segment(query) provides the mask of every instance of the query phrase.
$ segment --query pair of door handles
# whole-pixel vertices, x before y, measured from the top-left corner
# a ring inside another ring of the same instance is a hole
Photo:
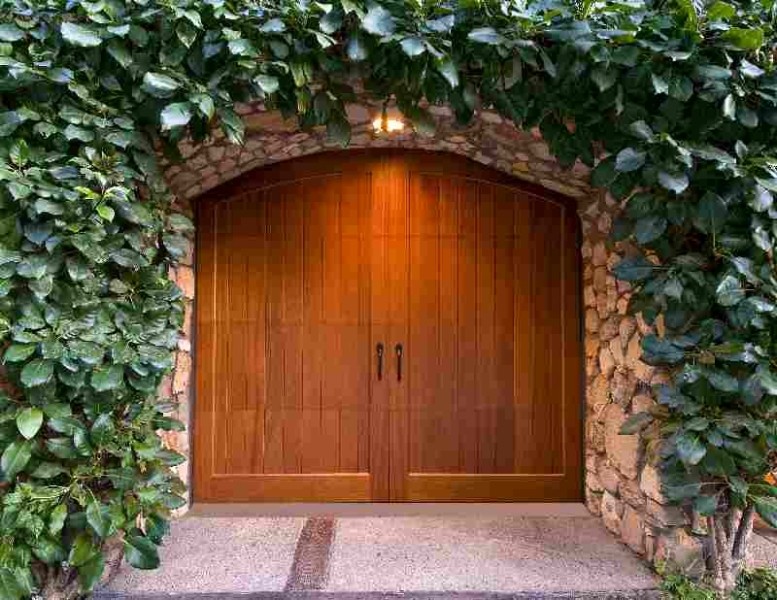
[[[383,364],[385,349],[383,342],[379,342],[376,346],[377,368],[377,378],[380,382],[383,378]],[[403,348],[402,344],[395,344],[394,350],[397,362],[397,381],[402,381],[402,368]]]

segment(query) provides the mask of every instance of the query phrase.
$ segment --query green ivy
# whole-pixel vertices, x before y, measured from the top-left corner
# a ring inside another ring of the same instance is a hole
[[[566,2],[560,0],[312,1],[304,0],[0,0],[0,335],[6,342],[2,360],[14,389],[0,399],[0,598],[17,599],[41,587],[46,565],[78,575],[83,590],[90,590],[103,570],[102,544],[120,534],[131,565],[153,569],[170,510],[183,504],[183,486],[170,469],[184,458],[163,448],[156,431],[182,427],[168,415],[175,405],[155,394],[169,369],[182,320],[181,292],[167,279],[168,268],[186,253],[192,223],[169,212],[170,200],[158,169],[158,155],[178,158],[178,143],[189,135],[197,143],[218,126],[232,143],[243,141],[243,126],[233,104],[255,98],[298,119],[302,128],[325,126],[331,138],[346,146],[351,136],[344,105],[356,95],[350,84],[358,78],[374,97],[394,100],[420,134],[434,130],[427,104],[449,104],[463,123],[482,105],[492,106],[523,129],[537,125],[562,165],[579,160],[593,168],[592,184],[606,189],[626,207],[613,235],[633,249],[615,273],[636,288],[629,308],[666,334],[644,338],[643,361],[673,370],[673,383],[658,390],[660,409],[627,422],[626,431],[659,430],[652,449],[662,459],[671,498],[692,501],[701,514],[754,505],[766,520],[777,525],[777,488],[762,484],[777,451],[777,350],[777,281],[774,268],[777,104],[774,0]]]

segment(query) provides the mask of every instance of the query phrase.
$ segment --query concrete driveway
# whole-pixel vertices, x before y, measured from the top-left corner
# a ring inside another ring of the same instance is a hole
[[[174,523],[170,537],[161,551],[162,567],[155,571],[137,571],[125,565],[115,580],[95,595],[101,599],[214,598],[370,598],[479,599],[526,598],[658,598],[656,576],[626,547],[615,540],[595,517],[589,516],[581,505],[563,505],[555,511],[546,505],[533,513],[527,506],[491,505],[476,513],[471,506],[461,511],[449,506],[426,512],[418,508],[389,507],[378,516],[367,505],[340,511],[327,507],[304,511],[308,516],[295,516],[293,505],[274,516],[251,516],[251,508],[197,510]]]

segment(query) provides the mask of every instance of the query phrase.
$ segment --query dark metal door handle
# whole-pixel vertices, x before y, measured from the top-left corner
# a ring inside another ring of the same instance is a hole
[[[395,349],[397,360],[397,381],[402,381],[402,364],[403,348],[402,344],[396,344]]]
[[[383,343],[379,343],[376,345],[377,365],[377,379],[381,382],[383,375],[383,363],[384,347]]]

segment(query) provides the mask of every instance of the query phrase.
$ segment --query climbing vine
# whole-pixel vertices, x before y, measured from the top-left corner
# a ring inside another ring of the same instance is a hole
[[[301,127],[323,126],[343,146],[350,140],[345,104],[354,97],[354,80],[378,98],[395,101],[421,135],[435,128],[427,104],[447,103],[464,122],[481,106],[492,106],[523,128],[538,126],[559,161],[571,166],[577,159],[592,167],[592,184],[608,189],[625,207],[613,236],[632,248],[615,273],[635,286],[630,308],[657,329],[643,341],[643,361],[671,369],[672,384],[657,389],[659,409],[630,418],[625,432],[643,431],[663,468],[667,494],[709,517],[712,576],[719,590],[733,587],[755,513],[777,526],[777,489],[762,482],[774,464],[777,447],[777,283],[774,260],[777,177],[777,74],[774,0],[700,2],[463,0],[420,1],[198,0],[0,0],[0,339],[8,385],[0,400],[0,598],[69,598],[90,590],[104,572],[106,548],[119,539],[130,565],[154,569],[170,511],[184,504],[184,488],[172,470],[184,457],[163,447],[157,431],[181,428],[169,399],[156,397],[160,381],[170,369],[182,318],[181,293],[167,278],[168,267],[185,254],[192,223],[168,210],[171,200],[159,172],[158,157],[177,158],[177,144],[187,136],[200,142],[217,126],[234,144],[242,142],[243,128],[234,103],[256,99],[299,119]]]

